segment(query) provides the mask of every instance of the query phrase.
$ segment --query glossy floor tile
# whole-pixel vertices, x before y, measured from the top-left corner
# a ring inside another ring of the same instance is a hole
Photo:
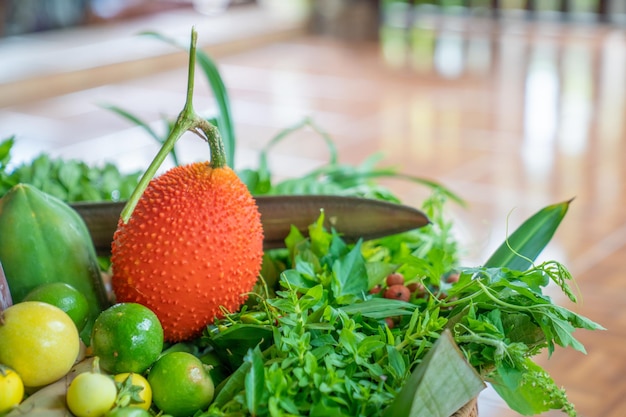
[[[428,20],[406,32],[386,28],[379,43],[350,43],[328,37],[292,33],[252,47],[220,52],[216,58],[231,97],[238,141],[236,167],[257,167],[259,151],[281,130],[310,118],[335,140],[342,161],[356,165],[375,153],[381,153],[380,166],[394,166],[405,173],[439,181],[468,202],[466,209],[450,204],[449,215],[455,221],[459,238],[467,249],[466,264],[480,264],[513,227],[545,205],[574,199],[564,222],[542,258],[560,260],[571,269],[583,299],[575,306],[554,293],[562,304],[604,325],[608,331],[578,333],[589,354],[559,349],[553,357],[537,359],[569,393],[582,416],[618,417],[626,414],[626,355],[623,345],[626,335],[624,261],[626,254],[626,86],[626,35],[622,27],[585,25],[579,26],[514,20],[501,22],[455,18]],[[13,103],[5,101],[0,109],[0,137],[16,134],[15,162],[26,160],[41,152],[98,163],[111,160],[127,171],[145,168],[159,147],[144,132],[99,106],[105,102],[124,107],[163,131],[163,116],[174,118],[183,105],[186,81],[185,57],[179,57],[179,62],[161,71],[156,69],[70,93]],[[318,133],[305,128],[278,145],[270,154],[270,163],[278,179],[300,175],[324,163],[329,153]],[[410,204],[419,206],[429,190],[406,181],[390,180],[385,183]],[[179,153],[184,163],[209,157],[208,149],[201,141],[190,135],[179,142]],[[490,390],[480,396],[480,416],[514,416]],[[198,110],[208,116],[216,110],[206,83],[198,79],[195,102]],[[79,73],[88,79],[89,69]]]

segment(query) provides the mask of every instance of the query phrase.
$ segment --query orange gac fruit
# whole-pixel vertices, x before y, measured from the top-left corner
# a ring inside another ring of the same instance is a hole
[[[176,167],[151,180],[125,224],[121,218],[112,242],[112,286],[117,302],[135,302],[147,306],[157,315],[163,327],[165,341],[172,342],[186,340],[199,336],[206,325],[223,316],[223,310],[236,311],[245,301],[256,282],[261,268],[263,253],[263,234],[259,211],[254,199],[232,169],[226,166],[214,168],[207,161]]]

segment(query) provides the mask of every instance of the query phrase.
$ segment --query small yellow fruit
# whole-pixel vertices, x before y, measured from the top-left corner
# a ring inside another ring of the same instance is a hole
[[[75,324],[69,316],[59,308],[46,303],[35,301],[17,303],[0,313],[0,362],[8,366],[18,373],[26,387],[39,387],[54,382],[68,373],[78,357],[80,346],[79,334]]]
[[[116,385],[111,377],[107,375],[95,372],[85,372],[76,376],[69,385],[66,396],[67,405],[72,413],[78,417],[98,417],[103,415],[113,408],[116,399],[117,393]]]
[[[3,393],[0,396],[0,415],[19,405],[23,398],[24,394],[24,385],[19,375],[14,371],[6,366],[0,365],[0,393]]]

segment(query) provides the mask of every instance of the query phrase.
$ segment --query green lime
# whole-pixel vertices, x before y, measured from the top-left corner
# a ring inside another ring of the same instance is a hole
[[[148,380],[152,388],[153,402],[163,413],[178,417],[186,417],[192,415],[199,410],[206,409],[213,399],[214,393],[214,385],[208,370],[208,366],[203,364],[196,356],[186,352],[171,352],[163,355],[153,365],[148,376]]]
[[[103,311],[95,321],[91,336],[91,345],[94,355],[100,357],[100,367],[107,372],[115,374],[126,372],[143,373],[150,367],[159,356],[163,348],[163,328],[157,317],[149,308],[137,303],[118,303]]]
[[[88,320],[89,306],[86,297],[78,290],[74,287],[64,282],[55,282],[40,285],[36,287],[27,294],[23,301],[38,301],[47,303],[55,306],[59,308],[69,315],[79,331],[83,329]]]

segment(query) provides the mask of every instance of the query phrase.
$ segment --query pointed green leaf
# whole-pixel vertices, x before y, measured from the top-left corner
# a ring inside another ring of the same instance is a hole
[[[0,144],[0,168],[5,169],[10,161],[10,152],[15,142],[15,136],[10,136],[2,141]]]
[[[213,404],[218,407],[222,407],[227,403],[239,392],[243,389],[245,378],[252,366],[251,362],[243,362],[231,375],[216,387],[215,392],[215,399],[213,400]]]
[[[246,356],[245,361],[250,363],[251,366],[245,377],[245,382],[244,380],[246,404],[249,411],[252,415],[260,415],[259,411],[263,406],[263,395],[265,390],[264,363],[263,356],[258,346],[251,350],[250,350]]]
[[[219,111],[217,118],[217,127],[222,136],[223,143],[227,161],[227,163],[230,167],[234,167],[235,149],[235,136],[234,125],[230,105],[230,101],[226,87],[215,63],[209,56],[202,51],[198,49],[197,54],[198,61],[207,78],[213,92]]]
[[[161,143],[163,142],[163,138],[162,138],[144,121],[138,117],[127,111],[119,107],[114,105],[103,104],[100,106],[126,119],[145,130],[150,136],[158,142]]]
[[[158,143],[162,145],[166,139],[166,137],[160,137],[156,131],[147,123],[135,115],[117,106],[104,104],[100,107],[102,107],[113,112],[122,117],[126,119],[132,123],[140,127],[151,137]],[[170,152],[174,165],[178,166],[180,164],[174,146]],[[170,131],[172,126],[168,126],[168,131]]]
[[[567,211],[572,200],[569,200],[564,202],[548,206],[539,211],[522,223],[491,256],[487,261],[484,266],[489,268],[494,267],[506,267],[514,270],[525,271],[531,266],[533,262],[551,240]]]
[[[365,266],[365,262],[361,254],[361,242],[360,240],[347,255],[335,261],[332,267],[333,274],[331,283],[333,292],[338,302],[346,303],[347,300],[352,300],[361,296],[367,292],[367,272]]]
[[[340,309],[350,315],[359,314],[365,317],[376,319],[383,319],[387,317],[398,316],[411,316],[417,307],[415,304],[399,300],[383,298],[372,298],[365,301],[352,303],[347,305],[341,306]]]

